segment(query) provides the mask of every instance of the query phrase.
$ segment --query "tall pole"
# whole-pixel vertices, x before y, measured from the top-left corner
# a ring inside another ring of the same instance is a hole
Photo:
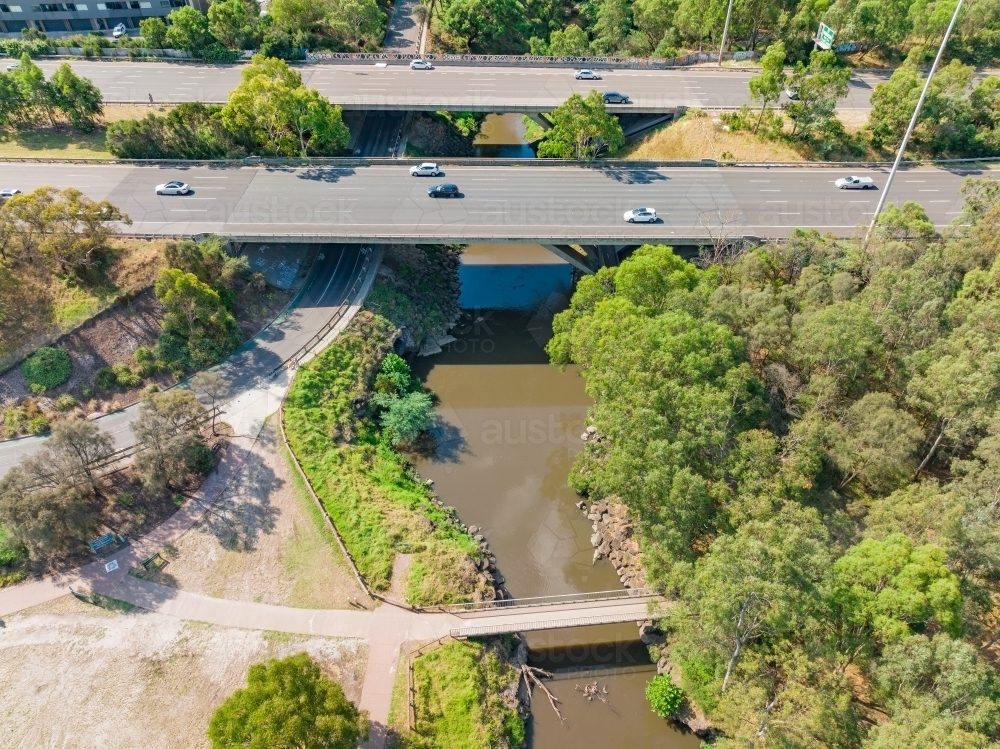
[[[917,121],[932,80],[956,22],[964,0],[959,0],[931,68],[907,129],[905,133],[886,183],[881,192],[880,198],[864,238],[862,247],[866,246],[881,211],[886,201],[889,190]]]
[[[728,32],[734,0],[729,0],[727,13],[725,21],[723,34],[718,59],[718,66],[722,65],[724,49],[726,45]]]

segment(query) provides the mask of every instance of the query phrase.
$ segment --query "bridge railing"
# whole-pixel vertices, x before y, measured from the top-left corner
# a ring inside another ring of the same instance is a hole
[[[565,604],[586,603],[644,598],[656,595],[654,590],[646,588],[631,588],[616,590],[566,594],[535,597],[514,598],[490,601],[451,604],[445,607],[448,612],[457,614],[496,611],[515,608],[551,607]]]

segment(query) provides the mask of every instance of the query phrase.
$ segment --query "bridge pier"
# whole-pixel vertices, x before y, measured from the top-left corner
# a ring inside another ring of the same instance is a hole
[[[529,118],[540,126],[546,131],[552,129],[553,125],[542,113],[526,113]]]
[[[544,247],[586,274],[593,274],[603,267],[616,267],[620,262],[620,253],[636,245],[567,245],[543,244]]]

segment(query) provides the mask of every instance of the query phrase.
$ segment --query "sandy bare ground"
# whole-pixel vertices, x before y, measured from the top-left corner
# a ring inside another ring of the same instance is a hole
[[[342,685],[349,699],[358,701],[367,658],[367,644],[361,640],[312,637],[212,626],[140,610],[130,613],[106,611],[68,596],[7,618],[0,639],[0,747],[7,749],[138,747],[145,749],[209,747],[206,731],[211,714],[228,695],[244,684],[249,666],[260,661],[306,651]]]
[[[238,475],[220,499],[190,531],[160,553],[168,563],[161,571],[143,572],[142,577],[180,589],[214,597],[304,608],[349,608],[348,597],[365,597],[311,497],[307,494],[281,443],[272,417]]]

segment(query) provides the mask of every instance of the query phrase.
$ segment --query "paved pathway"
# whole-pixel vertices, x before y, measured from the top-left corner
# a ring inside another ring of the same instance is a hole
[[[383,46],[384,51],[389,51],[407,54],[417,53],[419,49],[422,26],[413,15],[413,7],[418,4],[419,0],[396,0],[388,25]]]

